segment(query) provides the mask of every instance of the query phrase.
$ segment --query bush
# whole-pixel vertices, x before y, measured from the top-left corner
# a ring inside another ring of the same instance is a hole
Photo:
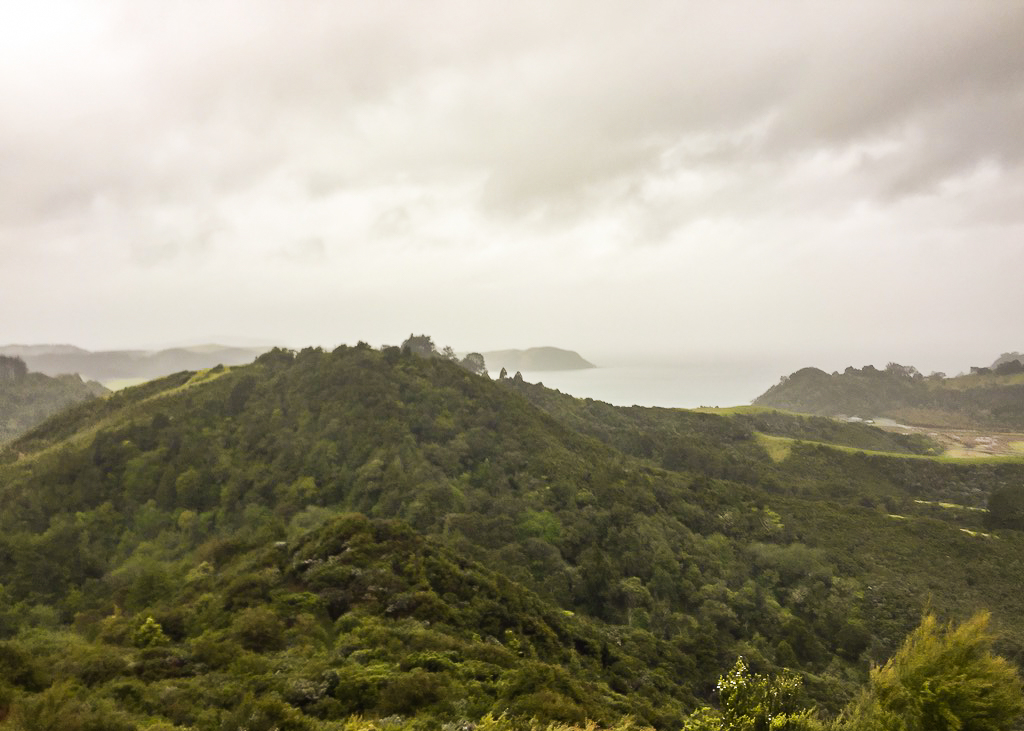
[[[233,622],[233,632],[242,646],[246,649],[256,652],[261,652],[279,650],[284,647],[284,640],[285,626],[272,611],[264,607],[256,607],[241,611]]]
[[[988,614],[980,613],[955,629],[952,625],[941,627],[933,616],[926,616],[897,653],[883,666],[872,671],[869,685],[851,707],[845,728],[854,731],[995,731],[1011,728],[1024,711],[1021,681],[1013,667],[1004,659],[991,653],[992,636],[987,632]]]

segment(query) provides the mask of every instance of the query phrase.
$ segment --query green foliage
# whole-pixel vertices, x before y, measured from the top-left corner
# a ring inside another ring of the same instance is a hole
[[[286,628],[273,611],[268,608],[258,606],[244,609],[235,616],[232,625],[233,632],[242,647],[255,652],[262,652],[283,649],[285,642],[284,633]]]
[[[478,353],[468,353],[460,362],[460,366],[472,373],[478,375],[487,375],[487,368],[484,357]]]
[[[76,375],[50,377],[40,373],[30,373],[21,359],[0,355],[0,444],[13,440],[58,412],[77,403],[94,399],[109,392],[96,382],[84,382]]]
[[[15,704],[7,724],[15,731],[134,731],[135,725],[128,714],[122,711],[111,701],[91,693],[80,685],[65,682],[54,685],[37,695],[26,698]]]
[[[872,670],[869,685],[849,710],[843,728],[855,731],[997,731],[1011,728],[1024,711],[1024,700],[1020,678],[1007,661],[991,652],[992,636],[987,632],[988,614],[980,613],[958,626],[941,626],[933,615],[927,615],[893,658],[883,666]]]
[[[863,369],[849,368],[843,373],[828,374],[816,368],[805,368],[791,375],[753,401],[757,405],[830,417],[838,414],[857,415],[863,417],[888,417],[906,422],[965,428],[976,427],[1024,429],[1024,384],[1014,382],[1015,375],[1008,372],[998,375],[978,368],[973,375],[962,378],[923,378],[914,368],[890,364],[884,371],[867,365]]]
[[[160,624],[154,620],[153,616],[149,616],[139,627],[133,635],[133,642],[136,647],[144,648],[157,647],[167,645],[169,641]]]
[[[996,488],[989,495],[985,520],[986,528],[1004,528],[1024,531],[1024,484],[1008,484]]]
[[[668,409],[620,409],[507,379],[498,384],[467,372],[449,358],[360,347],[271,351],[254,364],[202,379],[186,373],[70,409],[13,445],[27,456],[0,467],[0,668],[10,669],[0,700],[19,718],[63,713],[47,688],[66,688],[86,717],[125,719],[139,727],[156,722],[205,731],[242,726],[324,729],[376,724],[423,729],[483,719],[481,727],[527,728],[529,720],[615,724],[628,715],[657,728],[676,728],[741,653],[760,674],[743,676],[753,687],[786,666],[802,673],[806,697],[825,713],[841,708],[866,676],[867,659],[883,659],[918,620],[922,595],[951,616],[988,603],[1010,632],[1005,651],[1022,658],[1021,615],[1019,544],[1013,533],[992,541],[959,529],[981,530],[980,511],[949,511],[929,503],[947,499],[975,508],[992,490],[1020,479],[1019,465],[955,466],[852,454],[796,443],[780,464],[767,457],[754,431],[824,432],[819,422],[788,415],[761,422]],[[813,723],[788,706],[772,712],[775,724]],[[831,435],[848,440],[877,437],[867,426]]]
[[[789,672],[784,672],[776,676],[751,673],[745,659],[741,656],[730,671],[719,679],[717,686],[721,710],[717,711],[708,707],[702,707],[689,717],[683,727],[684,731],[814,731],[823,728],[821,724],[810,709],[802,709],[800,699],[802,682],[799,676]]]

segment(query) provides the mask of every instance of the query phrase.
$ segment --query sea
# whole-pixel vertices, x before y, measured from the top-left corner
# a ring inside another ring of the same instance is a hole
[[[522,371],[523,379],[531,383],[541,382],[547,387],[580,398],[589,398],[620,406],[650,406],[680,408],[723,407],[746,405],[778,382],[782,376],[796,369],[790,364],[755,362],[696,362],[652,365],[613,365],[581,370],[557,371]]]

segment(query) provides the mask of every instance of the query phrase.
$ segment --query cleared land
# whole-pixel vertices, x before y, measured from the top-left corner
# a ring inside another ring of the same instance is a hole
[[[931,438],[943,446],[943,456],[961,458],[1009,457],[1024,455],[1024,433],[931,427],[922,427],[893,423],[883,420],[874,422],[876,427],[889,431],[904,434],[922,434]]]

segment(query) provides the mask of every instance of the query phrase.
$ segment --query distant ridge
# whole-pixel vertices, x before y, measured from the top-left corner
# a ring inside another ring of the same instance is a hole
[[[510,372],[519,371],[551,371],[588,369],[598,367],[583,358],[577,352],[553,347],[536,347],[523,350],[513,349],[486,352],[482,354],[489,370],[495,371],[504,368]]]
[[[269,347],[234,347],[208,344],[155,351],[137,350],[89,351],[75,346],[63,345],[12,345],[0,346],[0,354],[22,358],[30,370],[52,376],[77,372],[84,379],[106,382],[118,379],[152,379],[185,370],[198,370],[222,364],[228,366],[250,363],[258,356],[267,351]]]
[[[0,347],[0,355],[5,355],[13,357],[31,357],[45,355],[77,355],[90,352],[74,345],[62,344],[23,345],[17,344],[13,344]]]

